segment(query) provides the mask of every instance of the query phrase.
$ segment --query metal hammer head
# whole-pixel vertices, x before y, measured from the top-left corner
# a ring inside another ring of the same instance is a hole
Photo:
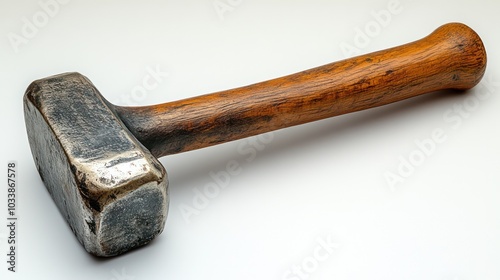
[[[114,256],[147,243],[162,232],[168,211],[168,182],[166,172],[159,162],[128,130],[116,114],[112,105],[105,100],[91,82],[85,77],[77,73],[67,73],[35,81],[29,86],[24,97],[24,107],[26,127],[33,157],[41,177],[52,197],[78,239],[90,253],[99,256]]]

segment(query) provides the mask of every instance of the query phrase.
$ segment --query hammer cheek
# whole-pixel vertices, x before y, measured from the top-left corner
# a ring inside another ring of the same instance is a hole
[[[92,221],[92,214],[85,206],[80,196],[77,192],[76,182],[70,169],[70,165],[62,147],[38,110],[33,104],[25,99],[25,121],[28,133],[28,138],[35,163],[42,179],[48,191],[79,241],[83,244],[85,248],[91,248],[93,243],[89,238],[88,228],[82,221]]]

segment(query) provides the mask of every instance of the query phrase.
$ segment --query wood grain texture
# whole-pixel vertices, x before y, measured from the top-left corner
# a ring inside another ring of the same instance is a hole
[[[486,68],[486,52],[479,36],[467,26],[459,23],[451,23],[442,26],[430,35],[418,41],[397,47],[344,60],[283,77],[248,86],[152,106],[136,107],[116,107],[116,111],[129,129],[153,154],[158,157],[206,147],[283,128],[383,105],[434,91],[445,89],[467,90],[473,87],[481,80]]]

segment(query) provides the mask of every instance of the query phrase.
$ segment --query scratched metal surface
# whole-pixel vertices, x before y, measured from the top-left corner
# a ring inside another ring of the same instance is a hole
[[[26,125],[33,156],[41,177],[58,207],[78,239],[90,253],[99,256],[112,256],[145,244],[162,232],[167,213],[168,202],[166,173],[161,165],[127,130],[115,115],[95,88],[85,77],[76,73],[70,73],[54,76],[33,82],[28,89],[24,100]]]

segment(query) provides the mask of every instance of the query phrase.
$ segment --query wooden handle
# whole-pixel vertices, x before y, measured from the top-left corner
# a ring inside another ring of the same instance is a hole
[[[409,44],[344,60],[283,77],[243,87],[153,106],[135,107],[116,107],[117,112],[130,131],[157,157],[197,149],[304,123],[387,104],[429,92],[445,89],[456,89],[463,90],[471,88],[479,82],[485,72],[486,64],[486,53],[481,39],[471,28],[459,23],[450,23],[439,28],[429,36]]]

